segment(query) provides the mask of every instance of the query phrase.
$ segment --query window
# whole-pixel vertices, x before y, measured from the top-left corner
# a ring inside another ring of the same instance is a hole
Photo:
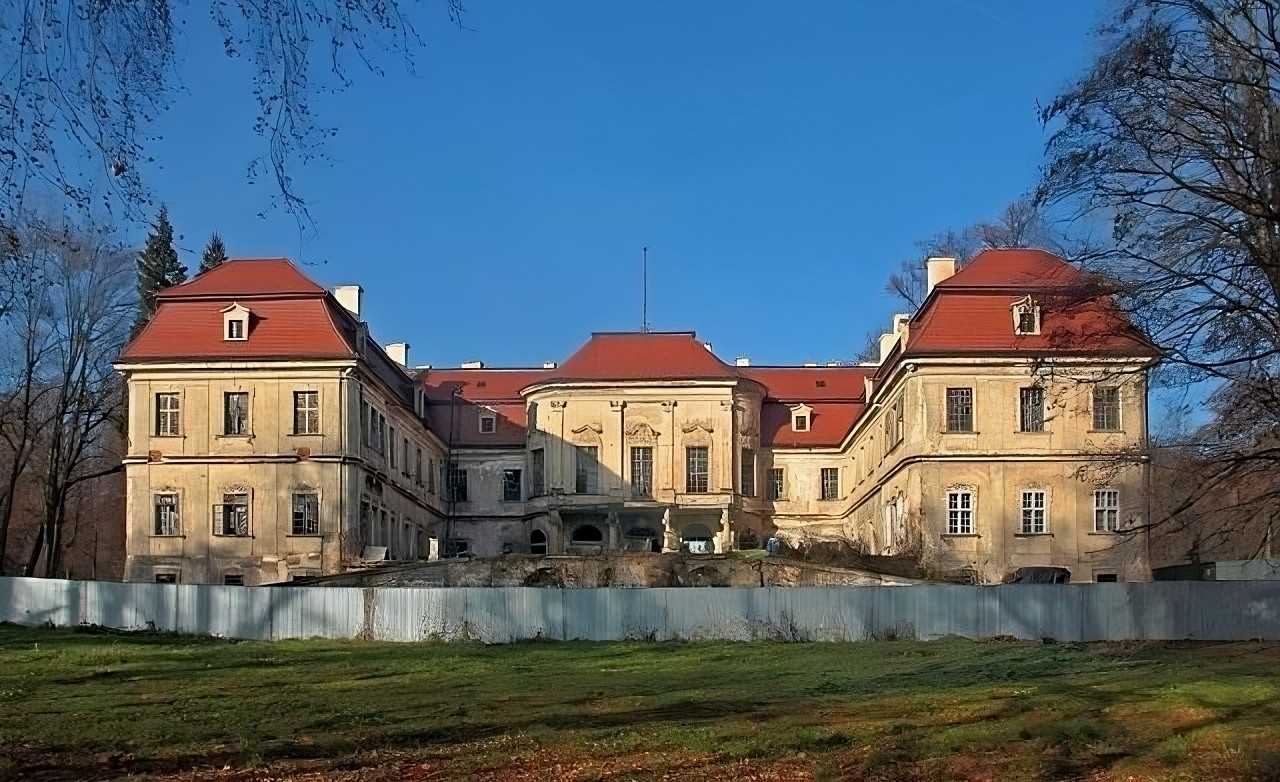
[[[519,469],[506,469],[503,475],[503,500],[510,502],[517,502],[522,500],[522,471]]]
[[[415,463],[414,474],[415,484],[421,487],[423,484],[423,456],[421,447],[415,447]]]
[[[428,460],[428,466],[426,478],[427,480],[427,489],[428,493],[434,495],[436,492],[436,464],[433,458]]]
[[[240,574],[225,574],[223,580],[223,584],[230,586],[244,586],[244,577]]]
[[[1119,579],[1117,573],[1095,573],[1095,583],[1118,583]]]
[[[1014,330],[1016,335],[1035,335],[1040,333],[1040,307],[1028,296],[1013,305]]]
[[[249,431],[249,394],[245,392],[225,392],[224,397],[224,434],[235,436],[247,435]]]
[[[161,536],[176,536],[181,534],[180,527],[179,499],[177,493],[154,494],[154,535]]]
[[[947,388],[946,393],[946,432],[973,432],[973,392],[971,388]]]
[[[496,430],[496,416],[492,414],[482,414],[479,419],[479,431],[483,434],[493,434]]]
[[[894,436],[892,441],[895,445],[902,442],[905,436],[904,413],[904,399],[900,395],[893,405],[894,427]]]
[[[530,553],[537,555],[547,555],[547,536],[543,531],[535,529],[530,533]]]
[[[318,434],[320,430],[318,391],[297,391],[293,393],[294,401],[294,435],[311,435]]]
[[[240,341],[246,339],[246,323],[244,319],[240,318],[231,318],[226,321],[227,332],[226,333],[226,339],[230,341]]]
[[[1025,534],[1042,534],[1048,531],[1047,525],[1046,494],[1043,490],[1026,490],[1021,493],[1021,518],[1020,533]]]
[[[686,493],[707,493],[709,485],[709,449],[705,446],[686,447]]]
[[[317,493],[304,492],[292,494],[292,514],[291,535],[320,535],[319,518],[319,498]]]
[[[603,543],[604,537],[602,532],[599,527],[589,524],[585,524],[579,526],[574,529],[571,537],[571,543]]]
[[[156,422],[155,427],[156,436],[180,436],[180,406],[179,393],[158,393],[155,397]]]
[[[538,448],[531,451],[530,460],[531,482],[530,491],[532,497],[542,496],[545,492],[545,454],[544,449]]]
[[[360,428],[361,442],[365,447],[369,447],[370,443],[370,410],[368,405],[363,396],[363,390],[360,393]]]
[[[1044,396],[1043,389],[1039,387],[1020,388],[1020,432],[1044,432]]]
[[[466,502],[468,498],[467,470],[450,465],[448,469],[448,476],[447,485],[450,499],[455,502]]]
[[[178,573],[166,572],[164,573],[156,573],[154,576],[154,582],[158,584],[174,584],[178,583]]]
[[[576,446],[576,472],[575,489],[576,493],[593,494],[598,493],[598,448],[594,446],[580,446]]]
[[[457,557],[465,555],[470,552],[469,541],[465,539],[450,538],[446,541],[445,548],[445,557]]]
[[[397,466],[397,452],[395,444],[396,436],[396,431],[395,427],[389,427],[388,452],[389,461],[388,461],[390,469],[394,470]]]
[[[973,496],[972,492],[964,490],[948,491],[947,500],[948,513],[947,528],[947,533],[951,535],[974,535],[974,515]]]
[[[1118,530],[1119,498],[1119,490],[1111,489],[1094,490],[1094,531],[1099,532],[1113,532]]]
[[[1120,397],[1119,388],[1114,386],[1098,386],[1093,389],[1093,429],[1097,431],[1120,431]]]
[[[222,503],[216,507],[216,534],[226,536],[248,537],[249,533],[249,498],[247,493],[238,492],[224,493]]]
[[[821,500],[834,500],[839,499],[840,494],[839,485],[839,468],[831,467],[821,468]]]
[[[649,446],[633,446],[630,450],[631,480],[632,497],[649,498],[653,496],[653,448]]]
[[[410,452],[410,443],[408,438],[403,438],[402,445],[401,464],[402,474],[407,478],[410,474]]]
[[[756,466],[754,449],[744,448],[741,450],[740,481],[740,494],[745,497],[754,497],[756,493],[755,483],[756,479]]]
[[[768,471],[768,499],[773,500],[779,500],[785,497],[785,475],[784,468],[770,468]]]

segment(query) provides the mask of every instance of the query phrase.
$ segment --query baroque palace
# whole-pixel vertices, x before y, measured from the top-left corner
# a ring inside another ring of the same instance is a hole
[[[958,270],[951,258],[928,259],[928,297],[914,314],[898,315],[880,339],[878,361],[857,365],[754,366],[744,357],[727,364],[691,332],[595,333],[565,362],[533,368],[411,368],[407,343],[377,344],[363,319],[358,286],[320,287],[285,259],[234,260],[159,294],[157,313],[118,359],[129,391],[127,478],[127,579],[199,583],[260,584],[340,571],[357,560],[461,555],[595,553],[610,550],[717,552],[761,546],[765,540],[843,540],[869,555],[915,556],[928,571],[997,583],[1024,567],[1063,567],[1074,581],[1149,579],[1145,533],[1119,535],[1147,518],[1147,373],[1159,354],[1075,266],[1040,250],[990,250]]]

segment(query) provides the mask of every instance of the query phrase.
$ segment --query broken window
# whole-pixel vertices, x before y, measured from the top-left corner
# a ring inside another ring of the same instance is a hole
[[[1043,389],[1039,387],[1020,388],[1020,432],[1044,432],[1044,396]]]
[[[576,474],[575,489],[576,493],[591,494],[598,494],[598,475],[599,471],[598,454],[598,446],[592,446],[578,445],[576,449]]]
[[[293,493],[292,500],[292,514],[291,535],[320,535],[319,516],[319,499],[318,494],[311,492]]]
[[[173,572],[162,572],[154,574],[154,582],[158,584],[174,584],[178,583],[178,574]]]
[[[503,475],[503,500],[509,502],[518,502],[522,500],[522,471],[518,469],[506,469]]]
[[[468,487],[467,470],[451,465],[448,468],[448,475],[447,485],[449,493],[449,499],[454,502],[464,502],[468,501]]]
[[[180,534],[179,500],[177,493],[163,493],[154,495],[154,534],[158,536],[176,536]]]
[[[239,492],[224,493],[222,503],[215,507],[216,517],[216,533],[225,536],[236,536],[245,537],[249,535],[249,497],[247,493]]]
[[[784,468],[770,468],[768,472],[769,477],[768,496],[769,500],[779,500],[785,497],[785,475]]]
[[[245,392],[225,392],[224,397],[224,435],[242,436],[249,434],[249,394]]]
[[[840,495],[839,482],[839,468],[831,467],[821,468],[821,500],[838,500]]]
[[[639,498],[651,498],[653,494],[653,448],[649,446],[633,446],[630,451],[631,459],[631,482],[632,496]]]

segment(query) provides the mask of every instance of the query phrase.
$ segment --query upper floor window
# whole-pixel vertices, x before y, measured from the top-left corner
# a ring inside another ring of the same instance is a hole
[[[543,448],[532,449],[530,456],[530,462],[531,482],[530,491],[532,496],[537,497],[545,494],[545,452]]]
[[[421,447],[415,447],[415,462],[414,475],[415,485],[419,486],[423,486],[423,453]]]
[[[410,462],[411,449],[410,442],[407,437],[402,439],[401,467],[402,473],[406,478],[410,476],[411,460]]]
[[[503,500],[509,502],[517,502],[522,500],[522,471],[519,469],[506,469],[503,475]]]
[[[468,499],[468,482],[467,470],[450,465],[447,472],[447,486],[449,493],[449,497],[452,501],[459,502],[466,502]]]
[[[493,434],[496,430],[496,415],[492,413],[482,413],[479,418],[479,432],[483,434]]]
[[[974,501],[973,492],[966,490],[954,490],[947,493],[947,533],[953,535],[974,535]]]
[[[319,405],[319,395],[317,391],[297,391],[293,393],[294,403],[294,434],[303,435],[309,435],[318,434],[320,430]]]
[[[593,494],[598,493],[598,446],[576,446],[576,474],[575,489],[576,493]]]
[[[630,450],[631,482],[632,496],[640,498],[650,498],[653,494],[653,446],[632,446]]]
[[[743,448],[741,452],[740,479],[740,494],[745,497],[754,497],[756,492],[756,466],[755,451],[750,448]]]
[[[389,427],[388,453],[389,461],[389,467],[394,470],[397,466],[397,451],[395,443],[396,437],[396,431],[395,427]]]
[[[223,338],[227,341],[242,341],[247,340],[250,312],[247,308],[237,303],[223,309],[224,323]]]
[[[784,468],[770,468],[768,472],[768,498],[771,500],[779,500],[785,497],[785,475]]]
[[[1042,534],[1048,531],[1047,519],[1046,492],[1042,490],[1026,490],[1021,493],[1021,518],[1020,533],[1025,534]]]
[[[161,536],[176,536],[181,534],[180,527],[179,496],[175,493],[162,493],[154,495],[154,535]]]
[[[973,388],[946,388],[946,432],[973,432]]]
[[[301,492],[292,494],[292,510],[291,535],[316,535],[320,534],[319,517],[319,495],[313,492]]]
[[[1044,432],[1044,393],[1042,388],[1037,387],[1020,388],[1020,421],[1020,432]]]
[[[821,500],[834,500],[839,499],[840,495],[839,478],[839,468],[831,467],[821,468]]]
[[[812,418],[812,409],[806,405],[797,405],[791,409],[792,417],[792,428],[794,432],[806,432],[810,431]]]
[[[155,394],[155,435],[160,436],[180,436],[180,398],[178,393],[167,392]]]
[[[1111,489],[1094,490],[1094,531],[1099,532],[1114,532],[1118,530],[1119,499],[1119,490]]]
[[[1115,386],[1095,386],[1092,393],[1093,409],[1093,429],[1097,431],[1117,431],[1121,430],[1120,413],[1120,389]]]
[[[1031,297],[1027,296],[1012,305],[1014,332],[1018,335],[1036,335],[1040,333],[1040,308]]]
[[[224,428],[223,433],[226,435],[241,436],[249,434],[249,394],[245,392],[225,392],[224,397]]]
[[[709,448],[705,446],[686,447],[686,493],[706,493],[709,489]]]

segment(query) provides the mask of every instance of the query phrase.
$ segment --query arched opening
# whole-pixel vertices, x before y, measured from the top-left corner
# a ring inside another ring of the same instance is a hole
[[[633,527],[625,534],[630,545],[629,550],[637,551],[646,551],[657,553],[661,553],[661,540],[658,534],[654,529],[647,527]]]
[[[572,534],[571,542],[576,544],[580,543],[595,544],[602,543],[604,539],[603,534],[599,527],[589,524],[584,524],[575,528]]]
[[[715,544],[710,530],[704,524],[694,523],[685,526],[681,531],[681,549],[689,553],[702,554],[715,553]]]
[[[529,541],[531,554],[540,555],[547,555],[547,537],[545,533],[539,529],[535,529],[531,532]]]

